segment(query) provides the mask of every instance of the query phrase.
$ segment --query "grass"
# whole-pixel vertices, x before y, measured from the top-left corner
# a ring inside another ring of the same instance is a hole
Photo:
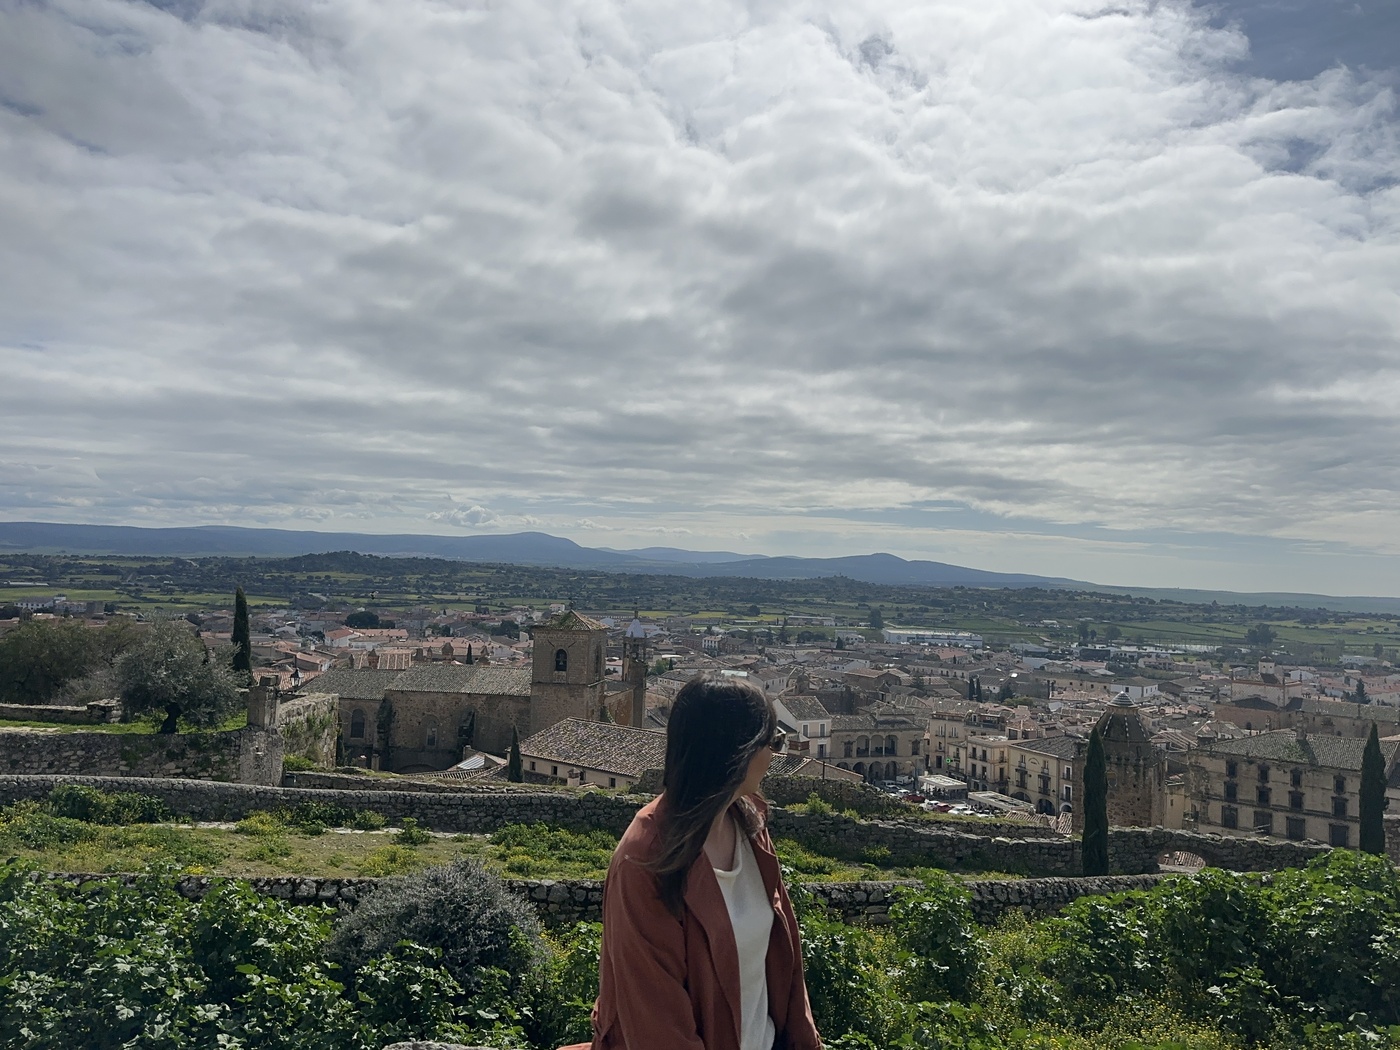
[[[0,729],[15,728],[41,729],[57,732],[94,732],[125,735],[155,735],[159,722],[149,719],[138,719],[130,722],[79,724],[62,723],[33,720],[0,719]],[[232,731],[247,727],[247,709],[241,709],[217,726],[210,730],[196,729],[184,724],[180,726],[180,732]]]

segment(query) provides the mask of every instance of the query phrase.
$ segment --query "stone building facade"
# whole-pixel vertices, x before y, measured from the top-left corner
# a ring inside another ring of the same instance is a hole
[[[1365,740],[1348,736],[1312,735],[1301,729],[1281,729],[1211,744],[1188,752],[1186,828],[1230,835],[1271,835],[1295,841],[1311,840],[1334,846],[1355,848],[1359,841],[1359,794],[1361,761]],[[1400,742],[1388,739],[1380,744],[1388,775],[1395,774]]]
[[[413,665],[405,670],[335,668],[316,680],[317,690],[338,693],[344,758],[350,764],[402,773],[440,771],[460,761],[465,747],[501,755],[509,748],[513,731],[525,738],[568,717],[598,719],[603,706],[603,664],[607,628],[570,609],[534,630],[534,660],[530,669],[476,663],[469,665],[446,662]]]
[[[854,714],[832,716],[829,756],[838,768],[851,770],[869,781],[891,780],[901,776],[914,777],[926,770],[925,748],[928,716],[919,717],[907,711],[878,703],[867,710]]]
[[[598,719],[604,707],[607,629],[604,625],[573,610],[567,610],[532,629],[533,657],[529,694],[530,702],[530,733],[538,732],[567,718]]]

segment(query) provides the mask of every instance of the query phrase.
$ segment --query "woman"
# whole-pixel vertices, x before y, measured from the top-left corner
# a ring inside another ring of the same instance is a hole
[[[773,708],[761,691],[741,679],[695,679],[686,684],[676,697],[668,725],[663,794],[639,811],[614,852],[605,885],[599,995],[592,1017],[596,1050],[821,1050],[804,983],[798,928],[766,826],[767,805],[757,791],[782,740]]]

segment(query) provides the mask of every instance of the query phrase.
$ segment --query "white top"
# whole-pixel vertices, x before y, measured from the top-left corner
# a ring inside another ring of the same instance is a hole
[[[741,828],[736,827],[736,844],[732,870],[713,869],[729,913],[738,952],[741,996],[740,1050],[771,1050],[775,1037],[775,1028],[769,1013],[766,960],[775,915],[748,837]]]

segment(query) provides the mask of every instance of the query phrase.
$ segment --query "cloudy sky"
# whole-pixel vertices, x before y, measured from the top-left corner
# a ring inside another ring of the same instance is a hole
[[[0,0],[0,518],[144,525],[228,524],[374,532],[482,533],[536,529],[615,549],[650,545],[818,556],[875,552],[1123,584],[1400,595],[1400,5],[1384,0],[839,0],[307,0]]]

